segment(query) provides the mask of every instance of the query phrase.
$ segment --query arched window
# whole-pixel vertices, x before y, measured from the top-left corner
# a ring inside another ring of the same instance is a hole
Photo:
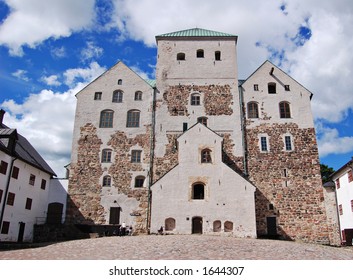
[[[110,187],[111,185],[111,177],[108,175],[107,175],[103,177],[103,187]]]
[[[118,81],[118,85],[122,85],[122,79],[119,79]]]
[[[141,101],[142,99],[142,92],[140,91],[136,91],[135,94],[135,101]]]
[[[193,185],[192,190],[192,199],[199,200],[203,200],[204,198],[204,190],[205,192],[204,187],[205,187],[204,184],[201,183],[197,183]]]
[[[142,188],[144,184],[145,178],[144,176],[137,176],[135,179],[135,183],[134,187],[137,188]]]
[[[102,128],[112,128],[113,126],[113,119],[114,111],[110,110],[103,110],[100,114],[100,122],[99,127]]]
[[[139,127],[140,117],[140,111],[138,110],[129,110],[127,114],[127,127]]]
[[[117,103],[122,103],[123,99],[123,92],[121,90],[117,90],[113,92],[112,102]]]
[[[101,161],[104,162],[111,162],[111,160],[112,150],[108,149],[103,149],[102,153],[102,157]]]
[[[248,118],[257,118],[259,117],[258,108],[258,104],[255,102],[249,102],[247,106]]]
[[[177,60],[185,60],[185,53],[178,53],[177,56]]]
[[[212,163],[211,152],[211,150],[209,149],[203,149],[201,152],[201,163]]]
[[[221,221],[217,220],[213,222],[213,232],[221,232]]]
[[[165,221],[165,229],[166,231],[170,231],[174,230],[176,226],[176,222],[174,218],[167,218]]]
[[[192,93],[194,94],[191,94],[191,105],[196,106],[200,105],[200,103],[201,99],[200,94],[196,93]]]
[[[216,61],[220,61],[221,59],[221,52],[219,51],[215,51],[215,59]]]
[[[199,117],[197,120],[198,122],[206,126],[207,126],[207,119],[209,118],[205,117]]]
[[[229,221],[226,221],[224,224],[224,232],[232,232],[233,230],[233,223]]]
[[[197,58],[203,58],[204,56],[204,50],[202,49],[198,49],[200,50],[197,50],[196,54]]]
[[[280,118],[291,118],[290,108],[290,104],[288,102],[284,101],[282,102],[280,102],[279,105],[280,114]]]
[[[276,92],[276,83],[270,82],[272,83],[268,83],[268,93],[273,94],[277,93]]]

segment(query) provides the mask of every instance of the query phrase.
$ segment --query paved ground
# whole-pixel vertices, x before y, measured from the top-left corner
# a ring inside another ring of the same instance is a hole
[[[342,259],[349,260],[353,260],[353,247],[343,247],[339,248],[335,247],[297,242],[257,239],[240,239],[232,237],[226,237],[198,235],[174,235],[162,236],[151,235],[145,236],[105,237],[93,239],[87,239],[48,244],[42,247],[34,248],[11,250],[0,250],[0,259],[7,260],[110,260],[118,259],[131,260],[338,260]]]

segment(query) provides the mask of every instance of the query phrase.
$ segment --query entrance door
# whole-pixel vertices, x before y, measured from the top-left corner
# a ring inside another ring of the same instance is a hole
[[[202,217],[194,217],[192,220],[192,234],[201,234],[203,233],[203,229],[202,226],[203,222]]]
[[[110,207],[110,213],[109,224],[119,224],[120,222],[120,214],[121,208],[119,207]]]
[[[277,228],[276,217],[267,217],[267,235],[270,237],[276,237],[277,235]]]
[[[25,228],[25,224],[24,222],[20,222],[19,225],[19,231],[18,238],[18,242],[23,242],[24,232]]]

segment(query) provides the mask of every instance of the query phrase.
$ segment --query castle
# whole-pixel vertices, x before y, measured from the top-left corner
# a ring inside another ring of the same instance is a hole
[[[208,234],[255,238],[265,236],[333,245],[337,229],[334,215],[330,214],[328,202],[332,202],[332,194],[327,193],[322,187],[316,137],[310,103],[313,94],[299,83],[267,60],[245,80],[238,80],[237,59],[237,35],[196,28],[156,36],[157,52],[156,80],[145,80],[120,61],[88,85],[77,94],[77,100],[70,171],[67,221],[74,224],[113,225],[124,223],[131,225],[135,233],[157,233],[161,227],[169,234]]]

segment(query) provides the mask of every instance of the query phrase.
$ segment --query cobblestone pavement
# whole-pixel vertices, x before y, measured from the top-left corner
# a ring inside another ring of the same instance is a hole
[[[92,239],[86,239],[62,242],[57,243],[35,248],[11,250],[0,250],[0,259],[7,260],[111,260],[117,259],[130,260],[341,260],[353,260],[353,247],[335,247],[297,242],[259,239],[241,239],[232,237],[228,237],[197,235],[152,235],[146,236],[105,237]]]

